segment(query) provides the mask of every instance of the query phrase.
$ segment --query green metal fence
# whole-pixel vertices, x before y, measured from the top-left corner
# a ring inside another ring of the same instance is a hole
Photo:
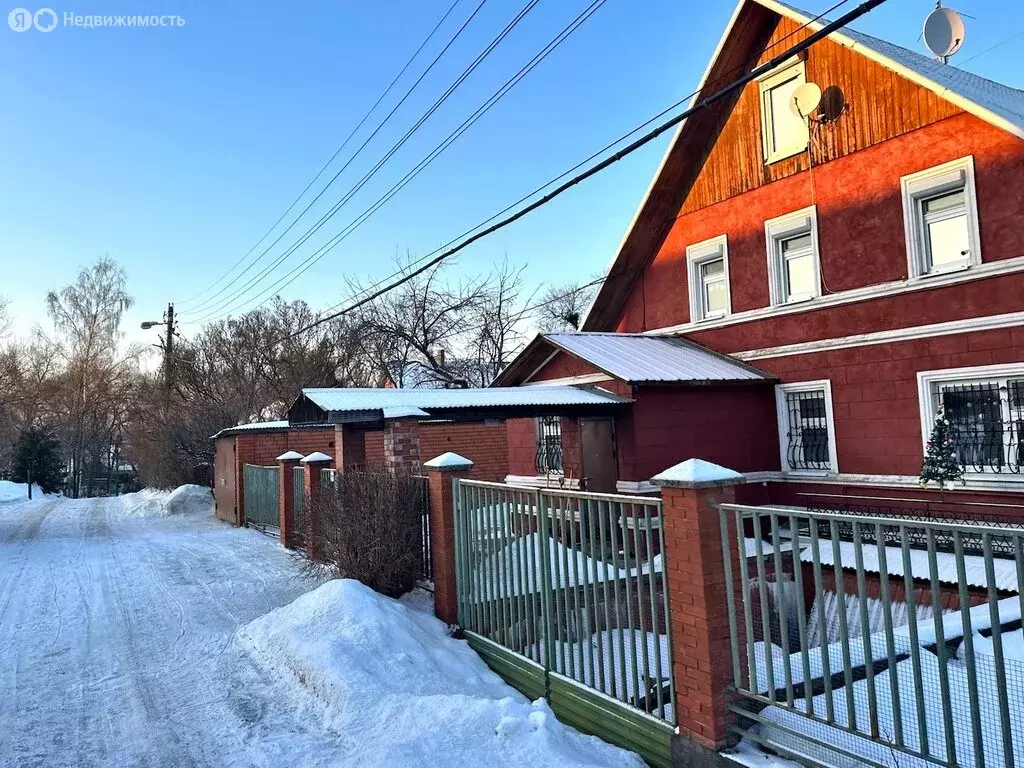
[[[807,511],[803,509],[722,505],[720,512],[730,624],[733,683],[739,696],[735,711],[742,715],[740,732],[808,765],[927,766],[1024,766],[1024,636],[1020,625],[1024,607],[1024,532],[1021,528]]]
[[[305,471],[303,466],[297,466],[292,469],[293,475],[293,522],[292,527],[288,534],[290,547],[305,548],[305,535],[308,525],[308,514],[305,501]]]
[[[531,697],[546,696],[556,714],[577,727],[634,750],[654,765],[667,765],[674,720],[671,645],[661,532],[660,499],[518,487],[478,481],[454,480],[458,619],[471,644],[507,681]]]
[[[244,509],[246,525],[262,528],[279,526],[278,496],[279,492],[279,471],[277,467],[265,467],[246,464],[243,471],[244,485]]]

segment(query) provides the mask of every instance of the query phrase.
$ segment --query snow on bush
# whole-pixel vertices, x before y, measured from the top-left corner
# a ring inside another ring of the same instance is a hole
[[[345,765],[434,766],[440,765],[507,766],[643,766],[636,755],[579,733],[557,721],[544,701],[530,703],[491,672],[466,643],[448,637],[443,624],[434,617],[378,594],[353,579],[333,580],[239,629],[238,641],[269,673],[302,686],[319,704],[327,726],[346,738]]]
[[[14,482],[6,480],[0,480],[0,503],[27,501],[28,496],[27,494],[28,488],[27,484]],[[33,483],[33,500],[42,499],[44,495],[42,489],[37,485]]]
[[[172,491],[148,489],[118,497],[120,508],[111,504],[110,511],[118,516],[127,518],[181,515],[192,515],[213,514],[213,498],[211,490],[207,487],[196,485],[183,485]]]

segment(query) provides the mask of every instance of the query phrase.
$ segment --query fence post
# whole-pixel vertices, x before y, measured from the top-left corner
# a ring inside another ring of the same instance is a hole
[[[292,536],[294,525],[294,468],[303,457],[300,453],[293,451],[289,451],[277,457],[279,476],[278,488],[279,532],[281,545],[291,549],[289,541]]]
[[[304,468],[304,502],[307,512],[306,517],[308,528],[304,535],[306,556],[311,560],[315,559],[319,529],[316,505],[313,501],[320,488],[321,480],[321,469],[330,469],[333,461],[332,457],[319,451],[310,454],[300,460]]]
[[[689,751],[695,747],[718,751],[728,745],[733,716],[729,711],[732,676],[728,606],[724,593],[726,589],[719,504],[734,502],[735,486],[745,481],[739,473],[700,459],[691,459],[666,470],[651,480],[661,488],[663,537],[673,646],[672,651],[676,692],[675,711],[681,735],[689,738],[678,741],[677,748]]]
[[[456,573],[455,532],[455,501],[453,491],[453,480],[462,476],[474,466],[472,461],[452,452],[447,452],[422,464],[428,474],[430,537],[435,589],[434,593],[435,615],[447,624],[457,624],[458,605]]]

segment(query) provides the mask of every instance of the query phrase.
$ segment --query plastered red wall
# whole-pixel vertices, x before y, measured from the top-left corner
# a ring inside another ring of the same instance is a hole
[[[586,375],[601,374],[600,370],[577,358],[564,352],[559,352],[551,360],[544,364],[538,372],[528,380],[532,383],[538,383],[542,381]]]
[[[682,216],[675,221],[665,242],[634,288],[618,321],[617,330],[634,332],[689,322],[685,248],[690,245],[725,233],[728,237],[730,283],[733,313],[769,306],[768,279],[764,221],[816,203],[824,295],[908,277],[899,177],[971,154],[974,158],[983,262],[990,262],[1024,255],[1024,141],[967,114],[960,114],[833,161]],[[921,294],[898,298],[909,305],[912,318]],[[832,335],[857,327],[844,321],[826,331]],[[956,294],[946,295],[939,302],[955,301]]]

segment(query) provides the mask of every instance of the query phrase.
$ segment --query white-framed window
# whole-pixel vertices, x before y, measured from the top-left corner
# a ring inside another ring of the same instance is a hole
[[[759,80],[763,149],[765,163],[772,163],[805,151],[809,141],[808,120],[797,112],[794,105],[794,95],[797,89],[806,83],[804,62],[802,61]]]
[[[696,321],[722,317],[731,313],[731,297],[729,283],[727,235],[722,235],[687,247],[686,251],[691,320]]]
[[[908,265],[908,274],[912,277],[922,277],[964,269],[981,263],[981,255],[973,160],[971,155],[936,167],[902,177],[901,184]]]
[[[923,449],[926,450],[936,416],[941,411],[949,422],[958,460],[966,477],[1024,481],[1024,363],[1012,364],[919,372],[918,377]]]
[[[830,380],[812,381],[777,385],[775,389],[779,428],[781,464],[783,471],[813,474],[838,473],[838,466]]]
[[[819,257],[816,206],[810,207],[766,221],[765,228],[768,259],[770,301],[773,306],[808,300],[820,296]]]

